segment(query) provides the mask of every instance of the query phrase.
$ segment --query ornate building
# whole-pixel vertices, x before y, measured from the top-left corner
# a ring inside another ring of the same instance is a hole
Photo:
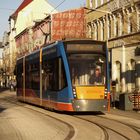
[[[88,10],[86,18],[87,22],[87,37],[90,38],[97,40],[103,40],[108,42],[108,46],[110,53],[109,52],[110,58],[111,74],[112,80],[114,80],[118,83],[116,84],[117,98],[118,98],[120,93],[131,93],[135,88],[139,88],[140,91],[140,0],[87,0],[87,8]]]

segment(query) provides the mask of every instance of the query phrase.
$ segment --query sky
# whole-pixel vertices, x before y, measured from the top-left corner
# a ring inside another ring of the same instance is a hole
[[[4,31],[8,31],[9,27],[9,25],[8,21],[10,14],[11,16],[13,12],[14,14],[14,12],[22,2],[24,0],[2,0],[0,6],[0,41],[2,41],[2,38]],[[66,0],[62,5],[57,8],[58,11],[63,11],[69,9],[80,7],[85,5],[86,1],[87,0]],[[48,0],[49,3],[54,7],[58,6],[63,0]]]

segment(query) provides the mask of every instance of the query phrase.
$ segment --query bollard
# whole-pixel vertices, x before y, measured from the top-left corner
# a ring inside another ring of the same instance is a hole
[[[108,112],[110,112],[110,92],[108,92],[108,97],[107,95],[108,103]]]

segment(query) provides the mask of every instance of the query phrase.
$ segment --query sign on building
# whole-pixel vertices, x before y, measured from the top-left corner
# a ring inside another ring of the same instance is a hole
[[[83,8],[79,8],[81,9],[76,9],[63,12],[54,14],[52,16],[52,40],[59,40],[67,38],[84,38],[86,36],[85,29],[85,9]]]

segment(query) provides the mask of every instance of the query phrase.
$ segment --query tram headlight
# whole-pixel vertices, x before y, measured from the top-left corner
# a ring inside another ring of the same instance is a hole
[[[73,93],[75,99],[77,96],[75,87],[73,87]]]
[[[105,99],[107,99],[107,93],[108,95],[107,89],[105,89],[104,94]]]

